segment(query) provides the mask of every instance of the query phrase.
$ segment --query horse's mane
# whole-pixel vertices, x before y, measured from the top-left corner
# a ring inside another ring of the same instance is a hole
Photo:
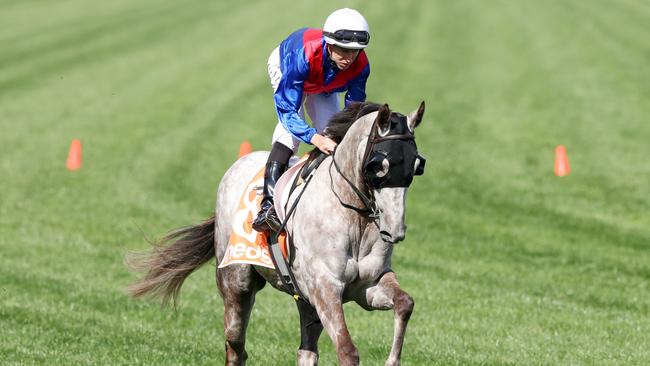
[[[363,116],[373,112],[378,111],[381,105],[373,102],[353,102],[344,109],[331,117],[329,122],[323,133],[326,136],[338,143],[340,143],[347,132],[353,123]]]
[[[338,112],[331,117],[326,128],[323,130],[323,135],[330,138],[336,142],[337,144],[341,142],[343,138],[353,123],[363,116],[373,112],[378,111],[381,105],[373,102],[353,102],[344,109]],[[323,153],[315,146],[314,149],[309,152],[309,160],[311,161]]]

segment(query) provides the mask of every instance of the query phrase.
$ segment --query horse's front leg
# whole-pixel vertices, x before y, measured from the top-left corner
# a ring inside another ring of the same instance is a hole
[[[396,366],[401,364],[401,354],[407,325],[414,308],[414,301],[411,296],[401,289],[394,272],[387,272],[381,277],[376,285],[368,288],[365,294],[365,304],[361,303],[359,304],[372,309],[383,310],[394,309],[394,337],[390,353],[385,365],[388,366]]]
[[[359,356],[358,351],[353,343],[345,322],[342,299],[343,287],[343,283],[335,283],[330,280],[322,278],[316,281],[310,293],[310,298],[311,302],[316,309],[323,325],[333,342],[336,348],[339,364],[343,366],[350,366],[359,365]]]

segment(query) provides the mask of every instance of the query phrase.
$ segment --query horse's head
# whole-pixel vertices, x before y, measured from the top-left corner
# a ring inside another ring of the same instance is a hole
[[[372,127],[365,147],[362,170],[365,182],[371,194],[374,198],[380,214],[379,223],[380,235],[384,241],[396,243],[404,239],[406,230],[405,219],[405,203],[407,189],[411,183],[414,176],[423,174],[426,160],[418,154],[414,131],[421,121],[425,108],[423,101],[419,108],[406,116],[390,111],[387,105],[381,106]]]
[[[354,104],[333,118],[325,133],[339,141],[345,136],[337,150],[346,156],[356,156],[357,159],[340,158],[341,164],[333,160],[334,164],[354,193],[365,204],[365,209],[354,207],[340,200],[345,207],[368,213],[376,218],[383,241],[396,243],[404,239],[406,228],[404,221],[406,192],[415,175],[420,175],[424,173],[425,159],[418,154],[414,133],[415,129],[421,121],[425,108],[423,101],[419,108],[406,116],[399,113],[391,112],[387,104],[379,105],[371,103]]]

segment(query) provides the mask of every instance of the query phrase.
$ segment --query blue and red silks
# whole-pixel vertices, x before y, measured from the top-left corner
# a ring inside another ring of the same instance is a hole
[[[370,70],[368,59],[364,51],[360,51],[357,58],[348,69],[342,71],[329,59],[325,40],[320,29],[304,28],[293,33],[281,43],[279,48],[280,64],[282,76],[274,96],[277,114],[281,123],[292,135],[305,143],[309,143],[316,130],[308,125],[298,114],[304,94],[336,93],[346,91],[345,101],[346,105],[354,101],[362,102],[366,99],[365,89]]]

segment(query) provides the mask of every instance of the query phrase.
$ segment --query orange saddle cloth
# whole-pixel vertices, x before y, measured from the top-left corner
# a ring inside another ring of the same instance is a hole
[[[265,267],[275,269],[268,249],[267,238],[267,234],[255,231],[252,227],[252,223],[258,212],[262,198],[260,189],[263,185],[264,175],[264,168],[262,168],[247,185],[240,199],[237,211],[234,217],[232,227],[232,231],[224,257],[217,268],[222,268],[232,264],[251,264]],[[278,238],[281,250],[285,258],[287,258],[286,239],[286,233],[282,232]]]

